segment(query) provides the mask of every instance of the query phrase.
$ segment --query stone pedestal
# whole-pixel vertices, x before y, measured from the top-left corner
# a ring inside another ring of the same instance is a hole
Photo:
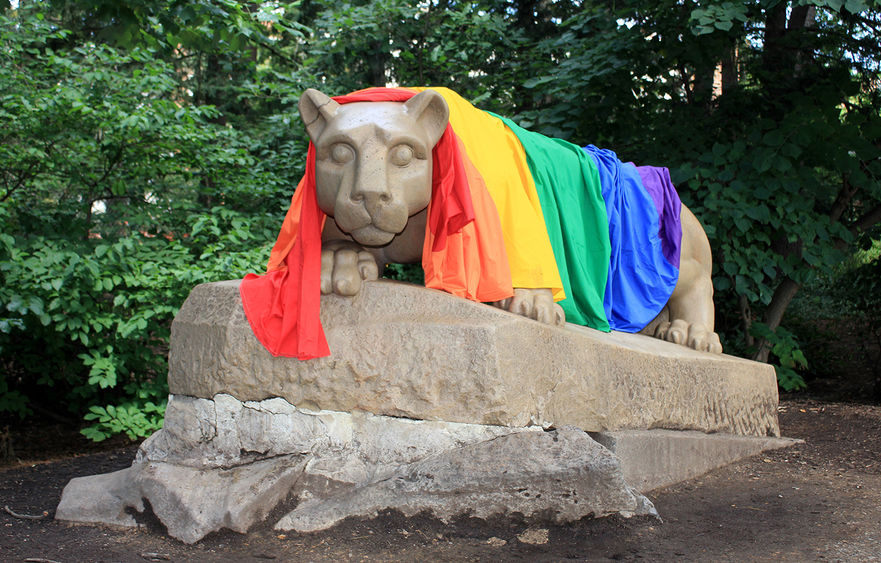
[[[655,514],[653,506],[640,492],[686,479],[740,458],[792,442],[778,437],[776,379],[772,367],[731,357],[703,353],[643,336],[619,333],[606,334],[576,326],[551,327],[490,307],[419,287],[385,281],[367,283],[357,298],[323,297],[321,314],[332,356],[308,361],[272,357],[253,336],[242,309],[237,281],[198,285],[184,304],[172,326],[169,381],[171,396],[163,429],[144,442],[131,469],[73,480],[66,488],[56,514],[57,519],[133,526],[148,504],[172,536],[191,543],[223,527],[243,532],[291,498],[286,516],[274,523],[278,529],[305,531],[324,529],[349,516],[369,516],[389,507],[410,514],[426,510],[444,520],[468,513],[476,517],[513,513],[562,521],[609,514]]]
[[[704,353],[642,335],[602,332],[568,324],[563,328],[553,327],[482,304],[461,299],[442,292],[389,281],[367,283],[356,298],[323,296],[321,316],[332,353],[331,357],[305,361],[271,356],[255,338],[245,318],[238,292],[238,280],[196,286],[173,323],[169,383],[171,393],[206,398],[225,392],[243,401],[282,397],[295,406],[340,411],[360,410],[390,416],[508,426],[574,426],[587,431],[662,428],[761,436],[779,436],[776,410],[778,399],[774,367],[729,356]]]

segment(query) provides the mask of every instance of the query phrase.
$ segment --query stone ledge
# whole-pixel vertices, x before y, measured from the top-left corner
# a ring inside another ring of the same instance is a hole
[[[691,431],[631,430],[591,434],[592,438],[616,455],[620,459],[625,480],[635,489],[644,493],[702,475],[708,472],[739,460],[765,451],[788,447],[804,441],[798,439],[769,437],[737,436],[722,434],[707,434]]]
[[[274,529],[310,532],[326,529],[351,516],[374,517],[384,509],[396,509],[408,517],[426,511],[445,522],[462,515],[485,519],[495,515],[519,514],[528,519],[572,522],[586,516],[601,517],[616,514],[626,517],[658,514],[651,502],[630,487],[623,478],[620,463],[616,457],[580,430],[569,427],[546,432],[530,432],[514,433],[458,448],[415,462],[389,478],[368,483],[328,498],[305,500],[276,524]]]
[[[641,335],[601,332],[572,325],[562,328],[547,326],[495,308],[416,286],[386,281],[366,283],[357,298],[323,296],[321,315],[332,356],[308,361],[272,357],[255,338],[244,315],[238,290],[239,280],[198,285],[182,307],[172,326],[169,380],[171,393],[206,398],[225,392],[243,401],[280,397],[299,407],[349,412],[360,410],[380,415],[491,425],[560,427],[569,425],[591,432],[660,428],[759,436],[778,436],[776,376],[773,367],[732,357],[703,353]]]

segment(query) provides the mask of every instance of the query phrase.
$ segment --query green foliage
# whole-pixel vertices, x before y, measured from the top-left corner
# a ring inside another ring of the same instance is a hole
[[[854,320],[861,329],[862,335],[856,346],[869,361],[875,378],[875,398],[881,398],[881,258],[876,253],[874,258],[846,272],[837,278],[835,288],[837,300],[852,308]],[[876,247],[881,247],[881,243],[876,242]]]
[[[88,421],[96,422],[82,431],[83,435],[95,441],[102,441],[117,434],[124,433],[132,440],[147,437],[162,427],[165,409],[167,401],[157,405],[150,401],[143,403],[130,402],[115,406],[100,407],[92,406],[84,418]]]
[[[872,320],[872,324],[881,330],[881,259],[877,256],[871,260],[854,268],[838,278],[836,288],[840,296],[850,304],[855,310],[861,312]]]
[[[487,109],[503,111],[514,108],[516,92],[527,75],[529,39],[523,30],[512,25],[511,12],[503,6],[488,3],[484,6],[466,3],[417,2],[413,0],[380,0],[368,2],[314,2],[315,16],[309,23],[312,33],[301,51],[310,70],[302,69],[294,71],[307,86],[319,86],[332,95],[372,86],[383,86],[388,84],[445,86],[454,89],[466,98],[482,102]]]
[[[711,4],[704,8],[695,8],[690,15],[690,21],[693,25],[692,30],[696,35],[709,34],[718,30],[726,32],[732,30],[736,21],[747,22],[747,5],[742,3],[726,2],[715,5]]]
[[[416,264],[393,264],[386,264],[383,274],[384,278],[420,285],[424,285],[424,273],[420,265]]]
[[[881,241],[876,240],[868,251],[858,252],[835,268],[832,274],[820,276],[810,282],[794,300],[787,314],[787,323],[797,335],[810,365],[808,370],[802,370],[809,387],[813,378],[839,378],[851,388],[861,389],[866,399],[881,400],[881,263],[878,259],[881,254]]]
[[[804,116],[817,117],[800,106],[780,122],[760,121],[744,132],[745,138],[726,143],[716,142],[709,151],[696,154],[695,161],[683,164],[673,172],[677,183],[700,187],[698,196],[687,193],[691,208],[700,216],[714,218],[709,234],[714,245],[716,273],[715,286],[718,291],[732,290],[753,303],[769,305],[780,277],[788,277],[802,284],[821,272],[828,273],[845,257],[835,242],[852,238],[845,225],[830,219],[827,211],[829,194],[835,191],[829,179],[834,171],[822,172],[836,158],[842,163],[852,159],[846,145],[827,144],[839,132],[835,122],[805,123]]]
[[[489,110],[516,116],[522,125],[577,142],[614,148],[622,159],[669,166],[683,198],[703,221],[714,249],[717,324],[729,351],[773,355],[783,388],[797,387],[804,359],[794,336],[780,325],[794,288],[832,279],[853,311],[874,309],[876,272],[842,276],[839,264],[879,234],[876,210],[881,202],[881,49],[878,2],[863,0],[728,1],[502,2],[451,3],[446,1],[376,0],[241,3],[230,0],[54,0],[26,0],[0,9],[0,261],[0,412],[25,417],[36,407],[86,416],[94,439],[122,432],[141,437],[159,425],[167,392],[165,373],[170,321],[193,285],[261,270],[292,192],[302,173],[306,142],[294,105],[305,87],[319,87],[331,94],[382,84],[449,86]],[[419,268],[391,266],[385,275],[421,284]]]
[[[771,353],[778,359],[775,367],[779,385],[786,391],[795,391],[807,388],[805,382],[801,374],[795,370],[808,368],[808,364],[803,352],[800,348],[795,335],[788,330],[782,327],[772,330],[764,323],[754,323],[751,327],[751,332],[753,336],[763,339],[771,347]]]
[[[622,159],[669,166],[683,200],[703,222],[714,250],[714,281],[718,314],[717,326],[729,351],[755,354],[759,360],[780,341],[779,325],[795,290],[819,276],[828,276],[878,224],[877,207],[881,201],[881,93],[878,89],[881,52],[876,2],[810,2],[816,11],[809,11],[805,2],[741,2],[717,1],[688,4],[670,1],[650,3],[635,1],[616,3],[614,8],[594,3],[561,24],[559,33],[540,42],[532,79],[527,81],[536,106],[521,113],[520,122],[552,135],[614,148]],[[781,385],[793,385],[788,366],[781,363]],[[762,322],[772,332],[749,330]]]
[[[0,14],[0,109],[6,127],[0,132],[0,319],[0,411],[26,417],[32,405],[88,417],[94,424],[87,432],[93,439],[119,432],[142,437],[160,424],[166,395],[167,347],[171,320],[193,284],[240,277],[264,264],[278,225],[278,215],[301,168],[293,164],[303,152],[295,147],[298,138],[283,122],[266,119],[247,132],[219,122],[220,112],[215,107],[182,103],[175,99],[180,83],[174,67],[144,45],[123,49],[104,44],[70,41],[76,35],[55,26],[31,6],[25,6],[13,17]]]
[[[528,78],[524,82],[530,101],[517,117],[520,124],[548,135],[567,139],[583,144],[591,143],[600,146],[611,146],[620,151],[630,139],[638,138],[634,117],[639,114],[639,107],[647,109],[652,100],[636,95],[646,84],[634,76],[633,68],[652,67],[644,47],[648,42],[638,33],[618,25],[616,12],[594,7],[585,9],[564,22],[559,33],[540,41],[536,49],[539,54],[532,62]],[[655,74],[649,68],[646,77]]]
[[[34,237],[27,241],[15,241],[6,236],[0,255],[0,270],[4,279],[0,301],[6,304],[0,341],[0,353],[12,363],[13,382],[29,396],[43,395],[75,412],[119,396],[130,411],[138,404],[160,403],[167,392],[165,381],[167,345],[171,321],[192,286],[199,283],[240,277],[268,258],[267,231],[256,237],[242,217],[223,208],[209,215],[193,215],[193,228],[179,239],[168,240],[162,237],[129,236],[110,244],[99,241],[68,241]],[[41,386],[51,386],[53,393],[37,391]]]

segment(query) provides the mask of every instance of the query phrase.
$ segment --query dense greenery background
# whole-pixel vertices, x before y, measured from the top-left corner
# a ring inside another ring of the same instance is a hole
[[[161,424],[167,390],[165,375],[170,321],[193,285],[261,270],[303,166],[305,141],[294,103],[307,86],[337,94],[376,84],[451,86],[483,108],[511,116],[524,126],[576,142],[614,148],[623,160],[669,166],[683,198],[705,225],[713,246],[718,325],[728,351],[776,364],[783,388],[799,388],[806,358],[784,316],[802,287],[824,297],[817,316],[830,308],[866,323],[867,336],[880,338],[881,270],[878,245],[881,202],[881,16],[877,0],[633,0],[564,2],[549,0],[403,0],[234,2],[230,0],[21,0],[0,5],[0,414],[92,420],[86,434],[98,439],[120,432],[143,437]]]

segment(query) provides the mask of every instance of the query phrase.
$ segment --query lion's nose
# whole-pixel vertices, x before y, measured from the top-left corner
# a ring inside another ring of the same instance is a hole
[[[392,198],[389,191],[380,187],[370,187],[362,184],[354,187],[351,196],[352,200],[359,203],[363,202],[369,206],[373,206],[390,202]]]

